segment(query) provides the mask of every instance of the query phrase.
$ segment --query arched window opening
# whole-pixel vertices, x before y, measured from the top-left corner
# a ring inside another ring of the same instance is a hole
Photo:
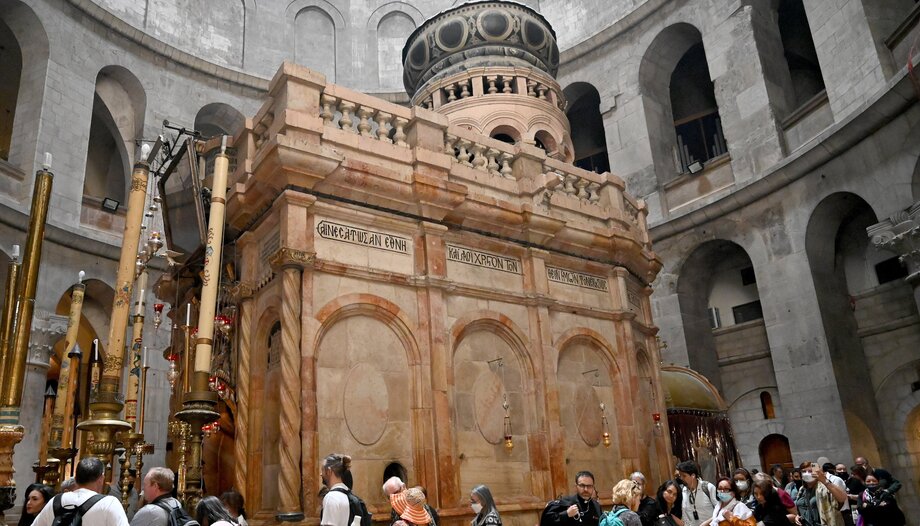
[[[386,466],[383,472],[383,482],[385,482],[392,477],[397,477],[405,483],[408,483],[408,475],[407,470],[400,462],[392,462]]]
[[[295,61],[300,64],[324,74],[329,82],[335,82],[336,45],[335,30],[335,25],[331,17],[324,11],[315,7],[309,7],[298,12],[295,18]]]
[[[195,130],[201,133],[205,137],[214,137],[220,135],[235,135],[243,126],[245,122],[245,118],[242,113],[231,106],[221,103],[213,103],[204,106],[200,109],[195,118],[194,124]]]
[[[492,138],[510,144],[516,144],[514,138],[509,135],[505,133],[492,134]]]
[[[702,41],[698,41],[684,54],[672,72],[670,82],[670,97],[672,113],[677,139],[677,150],[681,171],[695,173],[701,169],[703,163],[727,153],[727,147],[723,132],[714,90]]]
[[[401,52],[407,38],[416,28],[415,22],[409,16],[404,13],[396,11],[386,15],[380,22],[377,28],[377,51],[379,86],[381,90],[390,91],[403,91],[402,76],[403,68]]]
[[[12,139],[13,126],[22,70],[22,53],[16,37],[5,23],[0,19],[0,69],[3,73],[4,80],[0,84],[0,159],[9,160],[9,156]]]
[[[775,411],[772,399],[772,395],[768,392],[765,391],[760,394],[761,406],[764,419],[775,419]]]
[[[713,262],[711,284],[708,301],[710,328],[717,329],[764,318],[753,268],[750,259],[745,252],[732,245],[726,245],[723,253]]]
[[[813,97],[825,90],[825,86],[810,27],[802,0],[781,0],[778,10],[778,21],[783,48],[792,83],[794,94],[794,107],[798,107],[809,101]]]
[[[600,173],[606,172],[610,170],[609,160],[603,121],[600,111],[600,95],[595,87],[587,83],[578,82],[565,88],[564,94],[569,103],[566,114],[571,127],[571,137],[575,152],[574,164],[581,168]]]
[[[119,138],[117,127],[109,109],[97,94],[94,99],[84,180],[84,195],[99,200],[109,198],[125,205],[125,184],[129,166],[125,145]]]

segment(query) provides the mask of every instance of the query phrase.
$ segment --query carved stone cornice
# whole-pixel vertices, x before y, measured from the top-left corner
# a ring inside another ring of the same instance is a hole
[[[268,258],[268,262],[274,272],[286,268],[294,268],[303,269],[307,267],[312,267],[315,260],[315,253],[311,253],[286,247],[282,247]]]
[[[893,216],[867,228],[867,232],[872,242],[876,247],[892,251],[898,255],[901,263],[905,265],[909,273],[907,280],[915,285],[920,283],[920,200],[907,209],[899,211]]]

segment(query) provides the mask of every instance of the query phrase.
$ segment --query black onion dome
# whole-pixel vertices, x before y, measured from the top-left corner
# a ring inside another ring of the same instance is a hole
[[[424,84],[433,78],[480,66],[516,66],[535,67],[555,77],[558,69],[559,55],[555,32],[544,17],[527,6],[509,1],[480,1],[465,4],[442,12],[425,22],[410,35],[402,52],[405,88],[410,97]]]

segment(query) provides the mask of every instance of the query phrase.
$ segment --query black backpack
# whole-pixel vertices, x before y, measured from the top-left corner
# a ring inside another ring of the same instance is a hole
[[[167,512],[168,521],[167,522],[167,526],[200,526],[200,524],[194,519],[190,517],[182,506],[174,507],[168,503],[164,500],[156,500],[152,503]]]
[[[87,499],[84,503],[79,506],[72,505],[64,506],[61,501],[62,494],[54,497],[53,502],[53,506],[54,518],[52,522],[52,526],[80,526],[82,523],[82,517],[87,511],[99,501],[103,499],[105,495],[96,494]]]
[[[363,500],[349,490],[340,487],[330,490],[345,493],[349,501],[349,522],[348,526],[351,526],[356,516],[361,516],[361,526],[372,526],[372,516],[369,512]]]

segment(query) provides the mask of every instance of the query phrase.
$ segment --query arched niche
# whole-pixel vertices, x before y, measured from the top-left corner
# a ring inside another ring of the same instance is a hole
[[[225,103],[211,103],[202,107],[196,115],[194,122],[194,128],[205,137],[214,137],[220,135],[226,135],[233,136],[242,128],[245,123],[245,118],[240,111]]]
[[[660,138],[651,142],[652,156],[659,185],[664,185],[689,170],[689,166],[695,162],[704,163],[727,152],[722,131],[701,33],[696,27],[686,23],[677,23],[662,30],[653,40],[641,59],[639,74],[639,85],[642,96],[649,136]]]
[[[606,139],[603,121],[600,111],[600,95],[594,86],[585,82],[576,82],[566,87],[563,92],[568,103],[566,114],[571,130],[571,139],[574,151],[572,156],[575,165],[584,169],[601,173],[610,170]]]
[[[877,216],[868,203],[858,195],[846,192],[838,192],[825,197],[814,209],[806,226],[805,246],[837,388],[843,407],[865,422],[873,422],[879,410],[874,396],[866,396],[865,386],[871,385],[869,374],[870,370],[854,312],[858,308],[855,297],[849,292],[854,288],[861,288],[873,282],[865,226],[877,223]],[[877,435],[870,442],[856,429],[850,429],[849,425],[853,420],[847,419],[852,449],[869,452],[881,440]],[[874,436],[880,430],[870,429]]]
[[[488,485],[497,499],[535,494],[529,478],[520,475],[531,471],[529,455],[529,434],[534,431],[535,421],[531,387],[532,368],[524,357],[526,346],[521,332],[504,316],[480,312],[481,318],[468,317],[455,324],[454,330],[452,400],[455,429],[455,454],[459,461],[459,487],[465,490],[480,484]],[[503,401],[507,401],[514,448],[509,452],[504,444],[505,426]]]
[[[398,462],[409,473],[414,472],[418,426],[414,419],[413,410],[420,402],[414,398],[419,364],[418,352],[411,329],[396,306],[382,299],[362,296],[343,301],[334,312],[327,315],[323,309],[317,316],[322,322],[316,350],[316,372],[317,464],[329,453],[346,452],[351,455],[355,489],[373,509],[382,510],[387,503],[380,491],[379,477],[391,463]]]
[[[263,355],[251,357],[252,366],[263,371],[261,381],[261,396],[259,425],[255,428],[260,436],[258,442],[261,446],[261,510],[277,510],[280,504],[278,482],[281,473],[280,436],[280,427],[281,403],[280,399],[281,371],[280,367],[282,348],[281,321],[272,321],[271,326],[258,345],[266,351]]]
[[[126,202],[131,168],[133,163],[136,142],[143,137],[143,127],[146,104],[146,95],[142,86],[134,75],[121,66],[107,66],[100,71],[96,80],[84,179],[84,196],[100,201],[106,198],[114,199],[125,206]]]
[[[294,30],[294,60],[298,63],[324,74],[329,82],[336,82],[336,57],[337,47],[336,31],[337,27],[334,18],[320,5],[310,5],[296,12],[293,22]]]
[[[556,380],[559,394],[560,424],[566,431],[565,437],[566,480],[575,480],[576,473],[589,465],[597,481],[617,481],[623,471],[619,429],[634,418],[635,409],[627,401],[620,372],[612,359],[614,350],[597,336],[589,334],[579,334],[562,342],[557,365]],[[603,497],[610,492],[606,485],[599,485],[596,489]],[[610,446],[604,446],[604,432],[609,434]]]
[[[403,66],[401,52],[407,38],[417,28],[417,22],[408,14],[402,11],[392,11],[381,18],[376,28],[377,42],[378,79],[380,91],[401,91],[405,89],[402,83]]]
[[[763,319],[756,277],[750,257],[742,247],[728,240],[714,240],[700,245],[687,257],[680,269],[677,289],[682,322],[688,351],[690,367],[702,374],[721,391],[723,384],[723,368],[719,364],[716,330],[724,327]],[[769,351],[769,343],[761,321],[759,329],[754,329],[759,343],[758,349]],[[764,385],[776,385],[771,361],[767,359],[764,364],[773,380],[765,379]],[[735,334],[725,334],[717,337],[727,341],[733,339]],[[730,393],[723,393],[727,399],[734,399]]]
[[[44,26],[30,6],[18,0],[0,0],[0,38],[3,42],[3,51],[0,55],[0,71],[4,71],[0,84],[0,138],[0,158],[28,173],[32,172],[40,127],[39,122],[47,76],[47,69],[49,53],[49,42]]]
[[[825,86],[821,69],[813,39],[803,0],[780,0],[777,9],[777,22],[782,43],[783,54],[790,76],[792,93],[787,94],[787,100],[793,100],[792,108],[797,108],[808,102],[811,98],[825,90]]]

